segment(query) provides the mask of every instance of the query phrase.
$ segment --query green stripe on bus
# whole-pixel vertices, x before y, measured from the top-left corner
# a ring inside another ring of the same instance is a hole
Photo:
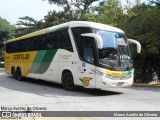
[[[129,75],[133,74],[133,70],[129,70],[129,71],[122,72],[123,75]]]
[[[38,51],[36,56],[32,64],[30,71],[30,73],[36,73],[36,72],[40,67],[40,65],[42,62],[46,53],[46,50],[42,50],[44,51]]]
[[[51,49],[53,50],[48,50],[38,51],[38,52],[32,64],[30,71],[30,73],[33,73],[42,74],[46,72],[50,65],[52,60],[54,57],[57,51],[57,49]]]

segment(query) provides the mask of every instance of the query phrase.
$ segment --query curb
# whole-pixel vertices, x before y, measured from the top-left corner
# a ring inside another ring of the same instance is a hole
[[[131,86],[142,87],[160,87],[160,84],[140,84],[136,83]]]

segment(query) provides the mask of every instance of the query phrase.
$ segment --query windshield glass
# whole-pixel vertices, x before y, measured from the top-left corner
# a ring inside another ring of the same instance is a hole
[[[131,57],[129,47],[126,36],[124,34],[120,34],[118,33],[112,32],[96,29],[94,29],[94,33],[95,33],[101,36],[102,38],[103,45],[102,49],[98,49],[99,59],[99,63],[104,65],[107,66],[111,67],[113,69],[122,70],[131,69],[132,67],[133,66]]]

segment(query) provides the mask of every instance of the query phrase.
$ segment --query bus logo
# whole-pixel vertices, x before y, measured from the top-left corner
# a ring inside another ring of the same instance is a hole
[[[85,77],[81,79],[80,77],[80,79],[82,82],[84,86],[88,86],[89,85],[89,81],[93,79],[94,78]]]

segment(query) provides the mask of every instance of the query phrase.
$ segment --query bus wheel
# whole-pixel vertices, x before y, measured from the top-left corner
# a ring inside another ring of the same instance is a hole
[[[17,68],[16,74],[17,78],[17,80],[22,81],[21,70],[20,68]]]
[[[63,87],[67,90],[75,90],[76,89],[76,85],[75,87],[73,77],[71,72],[65,72],[62,77],[62,83]]]
[[[11,73],[15,79],[17,79],[16,72],[14,67],[11,68]]]

